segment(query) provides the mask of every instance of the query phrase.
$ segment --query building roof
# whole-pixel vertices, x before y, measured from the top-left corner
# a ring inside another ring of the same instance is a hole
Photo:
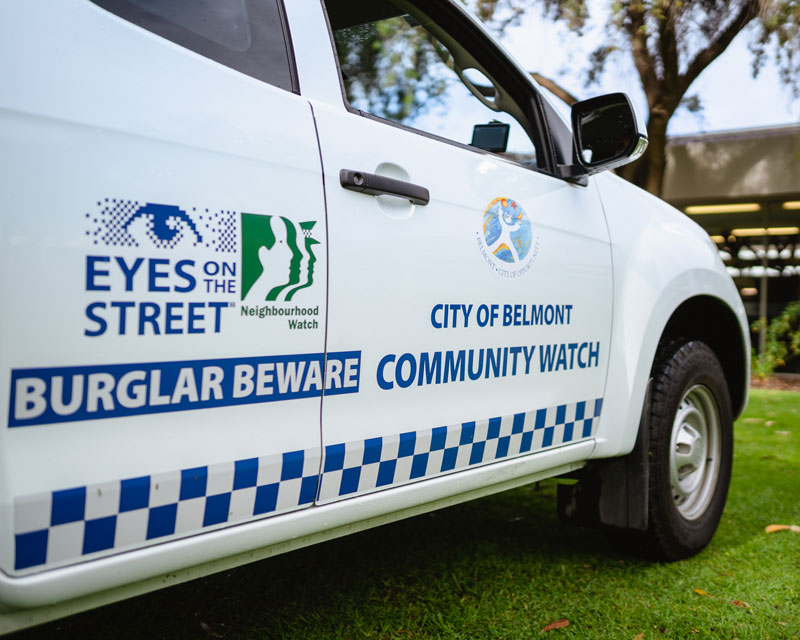
[[[800,124],[671,137],[668,143],[663,198],[677,205],[690,203],[739,201],[753,199],[800,199]]]
[[[776,126],[747,128],[730,130],[725,130],[714,132],[707,132],[675,136],[670,136],[668,140],[668,146],[683,145],[692,142],[714,142],[753,139],[761,139],[766,138],[800,134],[800,123],[796,124],[788,124]]]

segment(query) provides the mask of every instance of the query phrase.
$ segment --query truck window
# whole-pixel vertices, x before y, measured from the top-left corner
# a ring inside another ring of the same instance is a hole
[[[487,72],[488,65],[481,64],[480,46],[467,49],[450,32],[446,23],[434,23],[423,11],[429,11],[428,3],[420,3],[420,11],[406,2],[325,0],[346,98],[352,109],[382,118],[462,144],[489,148],[476,140],[485,130],[474,131],[475,125],[505,124],[510,126],[507,146],[502,155],[525,165],[536,166],[536,150],[528,130],[530,125],[523,109],[508,90]]]
[[[281,0],[91,0],[96,4],[132,23],[202,55],[250,76],[286,90],[297,92],[296,76]]]

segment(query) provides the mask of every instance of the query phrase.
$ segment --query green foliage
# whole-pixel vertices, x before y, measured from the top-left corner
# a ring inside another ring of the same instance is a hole
[[[765,353],[756,355],[754,352],[752,367],[754,374],[761,378],[769,376],[779,367],[783,366],[791,359],[800,354],[800,300],[791,303],[776,317],[769,324],[766,328],[766,336]],[[753,324],[753,330],[757,332],[765,330],[761,322]]]
[[[686,96],[681,100],[681,106],[687,109],[691,113],[695,114],[701,112],[703,108],[702,100],[700,98],[696,93],[692,95]]]
[[[503,34],[508,27],[520,25],[526,11],[534,7],[541,9],[544,15],[552,20],[564,22],[575,32],[581,33],[589,17],[589,8],[586,0],[461,0],[487,27],[499,36]]]
[[[795,0],[612,0],[610,4],[611,14],[607,42],[600,45],[605,48],[621,34],[626,41],[643,35],[647,50],[637,51],[633,55],[647,55],[653,62],[656,75],[663,76],[670,72],[669,66],[678,63],[677,70],[682,73],[688,69],[692,60],[707,47],[724,38],[727,30],[734,29],[734,36],[739,33],[753,20],[757,25],[752,34],[751,48],[757,59],[753,73],[759,70],[770,47],[782,71],[782,77],[787,84],[797,86],[797,72],[800,68],[800,4]],[[549,18],[565,22],[573,31],[580,32],[589,18],[589,0],[541,0],[535,3],[529,0],[529,4],[540,4]]]
[[[588,61],[589,65],[586,71],[586,85],[589,86],[600,82],[607,61],[611,56],[619,54],[619,48],[614,45],[602,45],[591,52]]]
[[[448,76],[441,67],[452,66],[449,53],[422,28],[411,24],[403,17],[395,17],[368,24],[335,30],[334,37],[348,99],[355,108],[399,122],[411,121],[435,103],[448,87]]]
[[[800,97],[800,3],[796,0],[762,0],[762,9],[757,36],[750,47],[754,55],[752,70],[754,77],[760,71],[767,56],[767,49],[772,42],[776,45],[774,51],[782,82],[791,87],[794,97]]]
[[[652,74],[652,80],[674,80],[681,75],[690,80],[683,90],[721,53],[730,41],[750,24],[756,23],[750,34],[754,76],[758,73],[771,52],[778,65],[783,81],[797,93],[800,88],[800,3],[796,0],[610,0],[606,39],[591,57],[587,87],[608,64],[614,64],[615,57],[607,54],[633,55],[639,75]],[[565,24],[579,36],[590,19],[590,7],[598,8],[587,0],[462,0],[485,22],[500,34],[507,25],[518,24],[525,12],[534,8],[540,9],[545,17]],[[677,107],[682,96],[674,96],[673,106]],[[650,89],[644,85],[645,92],[651,97]],[[673,92],[679,87],[675,85],[670,88]]]
[[[753,59],[752,72],[755,77],[770,56],[776,63],[782,80],[796,96],[800,96],[800,2],[796,0],[609,0],[607,6],[608,20],[604,39],[590,55],[583,69],[587,87],[598,82],[604,71],[627,58],[638,74],[648,105],[648,131],[650,146],[640,160],[621,169],[619,174],[659,196],[662,192],[666,152],[666,133],[669,120],[678,109],[685,108],[696,114],[703,108],[696,96],[687,96],[689,89],[702,72],[744,31],[749,35]],[[596,11],[600,4],[582,0],[519,0],[513,3],[517,9],[540,9],[547,18],[563,23],[580,36],[590,19],[589,7]],[[483,17],[489,8],[501,11],[513,0],[485,0]]]
[[[518,25],[527,7],[523,3],[513,0],[472,0],[468,3],[467,0],[460,0],[465,4],[478,16],[480,20],[498,33],[502,33],[507,27],[514,25]]]

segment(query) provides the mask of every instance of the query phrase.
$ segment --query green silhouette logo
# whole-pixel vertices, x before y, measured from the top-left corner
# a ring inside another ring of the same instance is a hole
[[[250,303],[259,303],[265,301],[291,301],[298,291],[310,287],[313,283],[314,267],[316,260],[313,250],[314,245],[321,244],[311,236],[316,221],[295,223],[287,218],[278,216],[242,213],[242,276],[241,299]]]

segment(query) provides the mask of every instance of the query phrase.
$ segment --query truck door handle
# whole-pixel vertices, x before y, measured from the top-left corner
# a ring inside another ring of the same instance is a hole
[[[387,177],[360,171],[341,169],[340,174],[340,183],[343,188],[354,191],[371,195],[388,195],[407,199],[414,204],[425,206],[431,198],[428,189],[418,185]]]

